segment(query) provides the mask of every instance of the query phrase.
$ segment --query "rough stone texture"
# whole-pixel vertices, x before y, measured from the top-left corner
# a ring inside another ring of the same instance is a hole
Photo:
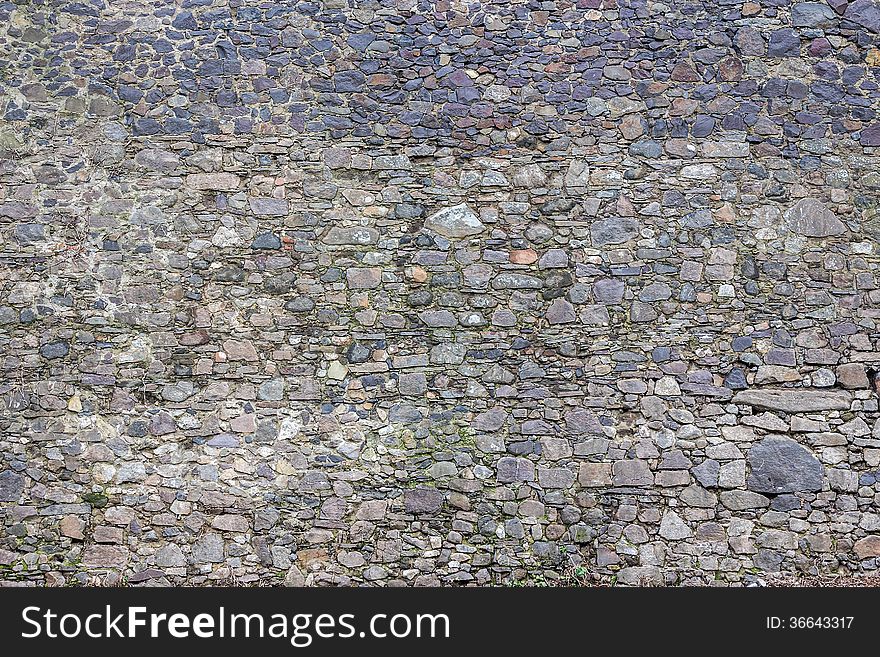
[[[754,444],[748,452],[748,461],[750,468],[748,488],[756,492],[773,494],[822,491],[823,468],[820,462],[805,448],[790,438],[770,436]]]
[[[714,3],[585,0],[581,2],[240,2],[231,0],[39,2],[0,3],[0,545],[3,580],[63,584],[485,585],[554,577],[575,566],[623,584],[747,584],[766,570],[813,573],[876,571],[880,563],[880,430],[876,387],[880,356],[878,265],[880,165],[880,5],[875,1]]]

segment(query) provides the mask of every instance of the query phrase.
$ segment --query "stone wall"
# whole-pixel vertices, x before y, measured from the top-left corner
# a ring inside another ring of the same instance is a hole
[[[624,583],[745,584],[773,573],[874,572],[880,565],[880,429],[873,368],[880,366],[878,255],[880,7],[874,0],[667,2],[608,0],[479,2],[402,0],[255,1],[250,0],[0,1],[0,571],[6,583],[497,584],[598,576]]]

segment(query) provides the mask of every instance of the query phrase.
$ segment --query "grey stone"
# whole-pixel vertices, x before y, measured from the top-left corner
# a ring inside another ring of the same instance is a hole
[[[631,486],[635,487],[650,486],[654,485],[654,477],[646,461],[638,459],[633,460],[625,460],[615,461],[612,466],[613,480],[612,482],[614,486]]]
[[[10,470],[4,470],[0,475],[0,501],[7,502],[18,502],[25,488],[25,479],[23,475],[14,472]]]
[[[281,248],[281,241],[278,236],[272,233],[264,233],[257,236],[251,244],[251,249],[259,249],[276,250]]]
[[[609,245],[625,243],[635,238],[638,233],[639,225],[635,219],[627,217],[613,217],[606,219],[600,219],[595,221],[591,224],[590,231],[592,242],[594,247],[600,247]]]
[[[851,402],[851,395],[843,391],[814,390],[801,388],[797,389],[777,388],[765,388],[744,390],[736,393],[731,401],[736,404],[750,405],[755,407],[792,413],[811,412],[833,410],[849,410]]]
[[[460,239],[473,236],[482,233],[486,227],[466,204],[460,204],[439,211],[428,217],[424,223],[425,228],[450,239]]]
[[[218,533],[208,532],[199,538],[193,543],[192,548],[191,558],[194,564],[219,563],[224,562],[225,556],[225,546],[222,538]]]
[[[436,513],[440,511],[445,500],[445,496],[443,492],[437,489],[431,488],[416,488],[404,490],[404,506],[407,513],[423,514],[424,513]]]
[[[846,227],[843,222],[820,201],[814,198],[806,198],[799,201],[786,211],[783,216],[787,224],[792,231],[805,236],[819,238],[837,235],[846,232]]]
[[[372,228],[359,226],[346,228],[340,227],[332,227],[326,232],[322,238],[322,242],[329,245],[338,246],[365,246],[376,244],[379,238],[379,232]]]

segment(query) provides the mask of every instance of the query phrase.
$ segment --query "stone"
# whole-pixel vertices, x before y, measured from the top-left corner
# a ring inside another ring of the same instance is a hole
[[[845,19],[876,34],[880,33],[880,5],[873,0],[855,0],[846,6],[846,9],[843,15]]]
[[[25,482],[24,476],[10,470],[5,470],[0,473],[0,501],[5,502],[18,502],[21,495],[24,492]]]
[[[230,532],[238,532],[240,533],[249,531],[249,523],[243,516],[231,514],[223,514],[217,516],[212,520],[211,525],[214,529]]]
[[[78,541],[84,540],[85,536],[84,531],[86,527],[86,523],[79,517],[72,515],[63,517],[59,524],[59,528],[62,535]]]
[[[690,529],[684,522],[679,515],[672,511],[668,511],[663,514],[660,526],[659,533],[664,539],[676,541],[691,537],[693,533]]]
[[[283,399],[286,385],[284,379],[278,378],[263,382],[258,389],[258,398],[265,401],[279,401]]]
[[[574,322],[577,320],[577,315],[571,303],[561,298],[556,298],[549,306],[545,316],[550,325],[563,324]]]
[[[837,380],[845,389],[863,389],[869,387],[865,366],[860,363],[849,363],[840,365],[836,369]]]
[[[256,349],[251,341],[230,339],[223,342],[223,348],[228,359],[234,361],[238,360],[251,361],[257,361],[259,358],[257,354]]]
[[[590,231],[593,247],[600,247],[609,245],[625,243],[634,238],[638,234],[639,224],[635,219],[628,217],[612,217],[614,218],[602,219],[595,221],[591,224]]]
[[[257,236],[253,241],[251,245],[251,249],[261,249],[276,250],[281,248],[281,241],[274,233],[264,233]]]
[[[500,273],[492,281],[492,287],[499,290],[512,289],[542,289],[544,285],[542,280],[536,277],[524,274],[508,273]]]
[[[40,349],[40,353],[44,358],[51,359],[63,358],[65,356],[70,352],[67,343],[60,341],[44,344]]]
[[[539,164],[532,163],[521,167],[515,170],[511,180],[512,184],[516,187],[531,189],[543,187],[547,185],[548,179]]]
[[[223,539],[219,534],[212,532],[208,532],[197,539],[192,545],[191,559],[194,564],[220,563],[224,561],[225,557],[225,547]]]
[[[497,464],[497,478],[500,483],[527,482],[535,480],[535,467],[533,462],[526,458],[502,457]]]
[[[331,227],[322,238],[322,242],[329,245],[338,246],[367,246],[378,243],[379,233],[375,229],[367,227],[352,227],[348,228],[338,227]]]
[[[880,536],[876,535],[871,535],[859,540],[854,544],[853,549],[859,559],[862,560],[876,558],[880,558]]]
[[[186,186],[196,190],[229,191],[237,190],[240,185],[240,179],[237,175],[230,173],[202,173],[200,174],[191,174],[186,176]]]
[[[732,490],[721,492],[720,497],[721,503],[727,508],[734,511],[740,511],[763,508],[770,505],[770,499],[754,491]]]
[[[470,426],[477,431],[488,431],[492,432],[497,430],[504,426],[508,416],[507,412],[500,408],[494,408],[477,415],[472,421]]]
[[[812,28],[828,27],[833,26],[837,18],[834,12],[827,4],[816,2],[796,2],[791,9],[791,23],[793,27]]]
[[[288,213],[288,205],[286,199],[281,199],[269,197],[251,197],[248,199],[251,212],[255,215],[261,217],[285,217]]]
[[[718,479],[720,470],[720,466],[719,462],[713,459],[706,459],[690,470],[697,481],[703,486],[707,488],[718,486]]]
[[[431,488],[413,488],[404,491],[404,506],[407,513],[421,514],[428,513],[436,513],[440,511],[446,498],[442,491]]]
[[[846,231],[846,227],[840,219],[821,202],[814,198],[806,198],[797,202],[783,214],[784,219],[791,230],[796,233],[809,237],[820,238],[838,235]]]
[[[646,461],[637,459],[633,460],[625,460],[615,461],[612,466],[613,477],[612,482],[614,486],[632,486],[636,487],[649,486],[653,485],[654,481],[654,477]]]
[[[156,552],[155,559],[155,564],[161,568],[172,568],[185,567],[187,563],[184,555],[180,547],[176,544],[172,543],[168,543],[162,547]]]
[[[485,230],[485,226],[466,204],[459,204],[439,211],[429,216],[424,223],[425,228],[450,239],[461,239],[480,234]]]
[[[356,290],[369,289],[373,289],[379,287],[381,283],[382,270],[378,268],[350,268],[346,270],[346,280],[349,288]]]
[[[813,412],[833,410],[849,410],[851,402],[851,395],[843,391],[834,391],[787,388],[766,388],[744,390],[736,393],[731,401],[736,404],[750,405],[754,407],[791,413]]]
[[[581,462],[578,475],[578,483],[583,486],[588,487],[604,487],[612,485],[612,465],[608,463]]]
[[[402,374],[398,377],[398,388],[401,394],[407,396],[422,396],[427,392],[428,388],[427,379],[425,373],[419,372]]]
[[[139,151],[135,156],[134,160],[136,164],[149,170],[167,174],[176,170],[180,164],[180,160],[179,156],[171,151],[159,148],[146,148]]]
[[[773,31],[770,34],[769,43],[767,52],[770,57],[798,57],[800,54],[800,39],[796,31],[788,28]]]
[[[748,453],[748,460],[751,471],[748,480],[748,488],[756,492],[776,494],[785,493],[818,491],[822,489],[823,468],[820,462],[805,448],[789,438],[770,436],[752,446]]]

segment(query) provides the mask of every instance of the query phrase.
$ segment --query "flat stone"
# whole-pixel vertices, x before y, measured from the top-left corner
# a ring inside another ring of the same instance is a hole
[[[255,361],[259,359],[256,349],[251,341],[247,340],[238,340],[228,339],[223,344],[224,350],[229,360],[236,360]]]
[[[96,568],[123,568],[127,565],[129,558],[129,553],[127,549],[122,547],[107,545],[90,545],[83,551],[82,562],[84,566]]]
[[[578,481],[582,486],[589,487],[606,487],[612,484],[612,463],[590,462],[581,462],[578,475]]]
[[[470,426],[477,431],[496,431],[504,425],[508,417],[508,413],[501,408],[494,408],[479,414],[475,417]]]
[[[324,235],[321,241],[326,244],[334,246],[367,246],[378,243],[379,235],[377,230],[369,227],[331,227]]]
[[[268,217],[285,217],[288,213],[288,204],[286,199],[279,199],[271,197],[249,197],[249,205],[252,213],[257,216]]]
[[[550,325],[564,324],[576,321],[577,317],[576,313],[572,304],[562,298],[556,298],[550,305],[545,315],[547,320]]]
[[[186,559],[180,547],[176,544],[172,543],[168,543],[158,550],[155,556],[155,564],[161,568],[186,567]]]
[[[224,561],[225,557],[225,546],[222,538],[218,533],[208,532],[199,538],[193,543],[191,557],[192,561],[197,564],[216,563],[220,563]]]
[[[201,190],[233,191],[239,188],[240,184],[240,180],[237,175],[230,173],[203,173],[199,174],[191,174],[186,177],[186,185],[192,189]]]
[[[681,540],[693,536],[693,532],[684,522],[679,515],[672,511],[666,511],[662,517],[659,532],[660,536],[668,540]]]
[[[635,487],[650,486],[654,485],[654,477],[648,465],[647,461],[637,459],[635,460],[623,460],[615,461],[612,466],[613,480],[612,482],[614,486],[631,486]]]
[[[833,10],[826,3],[812,2],[796,2],[791,9],[791,23],[793,27],[815,28],[833,26],[838,19]]]
[[[872,0],[856,0],[848,5],[844,13],[844,18],[876,34],[880,33],[880,4]]]
[[[381,283],[382,270],[378,268],[350,268],[346,270],[346,278],[349,289],[373,289],[379,287]]]
[[[818,238],[838,235],[846,232],[846,227],[843,222],[820,201],[814,198],[804,198],[783,213],[783,217],[790,229],[794,232],[805,236]]]
[[[178,155],[165,149],[157,148],[147,148],[139,151],[135,156],[134,160],[136,164],[149,170],[167,174],[175,170],[180,164],[180,159]]]
[[[721,503],[727,508],[734,511],[739,511],[763,508],[770,506],[770,499],[756,492],[744,490],[729,490],[721,493],[720,496]]]
[[[69,353],[69,348],[66,342],[59,341],[51,342],[44,345],[40,348],[40,354],[47,359],[53,359],[62,358]]]
[[[413,488],[404,491],[404,507],[407,513],[413,513],[417,514],[428,513],[435,513],[441,510],[445,497],[444,493],[438,489],[430,488]]]
[[[840,365],[836,368],[837,381],[846,389],[864,389],[869,387],[869,383],[864,364],[858,363],[848,363]]]
[[[516,187],[529,189],[543,187],[547,186],[548,178],[540,166],[533,163],[517,168],[512,177],[512,184]]]
[[[473,236],[481,233],[485,230],[485,226],[467,204],[460,204],[439,211],[428,217],[424,224],[425,228],[450,239],[459,239]]]
[[[639,224],[634,218],[628,217],[614,217],[610,218],[597,220],[592,223],[590,229],[590,234],[594,248],[613,244],[623,244],[633,239],[637,236],[639,229]]]
[[[880,557],[880,535],[871,535],[857,541],[852,548],[860,560],[862,560]]]
[[[249,524],[246,518],[240,515],[228,514],[223,514],[215,517],[212,521],[211,526],[215,529],[222,531],[243,533],[249,531]]]
[[[273,233],[269,232],[270,233],[263,233],[257,236],[251,244],[251,248],[259,250],[261,249],[276,250],[281,248],[281,241],[279,237]]]
[[[526,482],[535,480],[535,464],[530,460],[525,458],[507,457],[502,457],[497,464],[497,480],[501,483]]]
[[[508,272],[504,272],[497,275],[492,281],[492,287],[495,289],[542,289],[544,285],[543,281],[539,278],[523,274]]]
[[[851,395],[843,391],[815,390],[804,388],[765,388],[739,391],[733,397],[732,401],[736,404],[750,405],[755,407],[792,413],[811,412],[831,410],[849,410],[851,403]]]

